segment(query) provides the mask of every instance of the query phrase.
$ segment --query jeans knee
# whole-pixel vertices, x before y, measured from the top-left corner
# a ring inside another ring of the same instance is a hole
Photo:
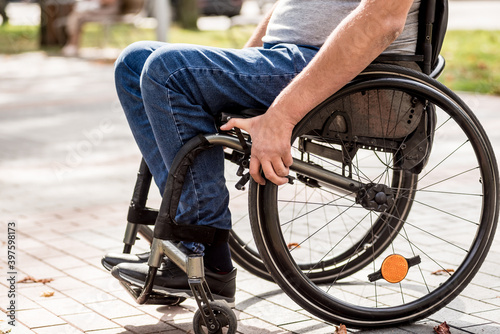
[[[208,60],[210,57],[206,55],[202,47],[186,44],[167,44],[162,47],[154,51],[147,59],[142,72],[143,79],[142,84],[147,84],[146,81],[151,80],[168,85],[170,80],[174,78],[179,79],[189,75],[191,69],[195,68],[199,69],[214,66],[212,62]]]
[[[120,78],[125,73],[135,72],[137,76],[141,73],[144,64],[148,58],[157,48],[161,47],[165,43],[150,41],[138,41],[140,42],[135,42],[126,47],[120,54],[115,63],[115,78]]]

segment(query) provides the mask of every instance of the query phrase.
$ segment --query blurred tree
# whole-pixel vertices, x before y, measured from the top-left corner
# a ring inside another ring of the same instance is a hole
[[[199,16],[199,11],[198,4],[197,0],[180,0],[178,3],[179,5],[177,9],[178,10],[177,14],[178,20],[182,28],[189,29],[197,29],[197,20]]]
[[[72,10],[75,2],[74,0],[39,0],[41,10],[40,31],[40,46],[64,46],[67,40],[67,34],[65,28],[65,19]]]
[[[6,12],[7,0],[0,0],[0,15],[2,18],[2,25],[6,25],[8,22],[8,16]]]

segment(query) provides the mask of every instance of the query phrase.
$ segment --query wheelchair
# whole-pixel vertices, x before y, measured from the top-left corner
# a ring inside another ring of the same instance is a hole
[[[498,218],[499,188],[498,169],[493,149],[483,128],[469,107],[454,93],[435,79],[444,68],[444,60],[439,54],[446,29],[447,0],[422,1],[417,53],[410,56],[384,55],[343,88],[308,113],[295,127],[292,137],[293,164],[290,168],[289,183],[279,186],[270,182],[260,185],[252,181],[246,172],[250,158],[251,138],[237,129],[228,132],[196,136],[180,150],[173,163],[159,210],[148,208],[146,203],[152,176],[142,160],[128,215],[123,250],[129,254],[139,232],[151,243],[150,270],[143,287],[123,284],[139,303],[177,305],[184,297],[161,295],[153,289],[153,281],[162,257],[166,255],[188,274],[190,286],[199,307],[193,319],[194,333],[236,333],[237,320],[228,304],[214,300],[204,279],[202,256],[185,256],[172,241],[189,239],[192,233],[209,241],[217,237],[217,230],[205,229],[199,233],[176,224],[174,219],[185,174],[197,154],[216,145],[224,146],[227,160],[237,175],[236,188],[242,191],[248,182],[248,214],[237,218],[228,237],[233,258],[241,267],[262,278],[274,281],[296,303],[310,313],[326,321],[355,328],[373,328],[400,325],[424,318],[444,307],[460,294],[478,271],[487,254],[495,233]],[[246,110],[237,117],[250,117],[264,111]],[[401,63],[417,64],[415,70]]]

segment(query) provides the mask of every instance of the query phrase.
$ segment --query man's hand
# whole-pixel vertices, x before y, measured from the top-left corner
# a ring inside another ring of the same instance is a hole
[[[261,169],[268,180],[278,185],[284,184],[288,182],[287,176],[289,172],[289,167],[293,164],[293,159],[291,153],[291,146],[290,142],[293,125],[287,122],[281,122],[270,114],[263,115],[247,119],[237,118],[233,118],[227,123],[220,127],[226,131],[236,127],[246,131],[250,134],[252,141],[251,157],[249,170],[250,174],[257,183],[264,185],[265,181],[261,173]]]

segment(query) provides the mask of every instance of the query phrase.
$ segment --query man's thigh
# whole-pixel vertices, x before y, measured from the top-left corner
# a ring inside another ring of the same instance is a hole
[[[173,97],[179,94],[188,98],[191,103],[201,106],[204,111],[214,115],[227,110],[237,111],[246,108],[267,108],[286,85],[303,69],[316,53],[318,49],[288,45],[279,45],[269,48],[226,49],[180,44],[167,44],[155,50],[147,60],[142,75],[165,87],[173,93],[169,95]]]

